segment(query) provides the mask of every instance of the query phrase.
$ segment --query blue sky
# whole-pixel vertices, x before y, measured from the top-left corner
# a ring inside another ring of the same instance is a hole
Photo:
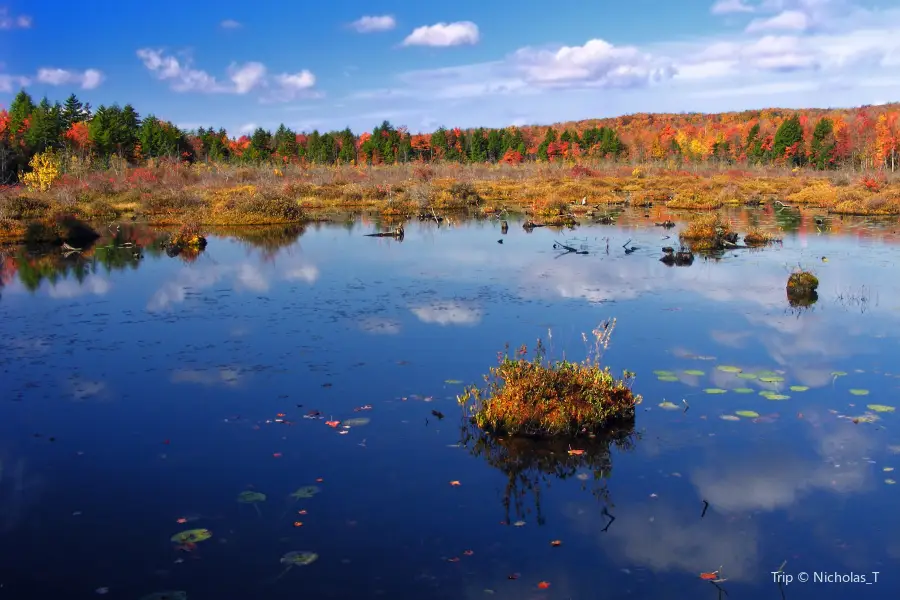
[[[643,112],[717,111],[767,107],[844,106],[900,101],[900,5],[862,0],[709,0],[601,2],[495,1],[456,0],[451,3],[372,2],[197,2],[180,4],[177,11],[153,10],[139,3],[87,0],[62,10],[52,3],[0,0],[0,105],[6,106],[22,85],[36,98],[64,99],[72,91],[93,105],[131,102],[141,114],[153,113],[186,128],[213,125],[237,134],[259,126],[273,129],[282,122],[297,130],[344,128],[367,131],[385,119],[414,131],[430,131],[439,126],[501,126],[562,121]]]

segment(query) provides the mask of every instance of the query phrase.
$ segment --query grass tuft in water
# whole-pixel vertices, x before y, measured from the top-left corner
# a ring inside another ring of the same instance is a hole
[[[786,293],[788,301],[792,307],[808,307],[815,303],[818,299],[817,288],[819,284],[818,278],[810,272],[800,269],[791,273],[788,279],[786,287]]]
[[[532,359],[527,359],[528,349],[524,345],[510,358],[508,344],[505,352],[498,356],[498,366],[492,367],[485,377],[486,387],[469,386],[457,399],[477,426],[486,431],[501,435],[540,437],[574,437],[587,434],[595,434],[616,423],[634,422],[635,407],[643,399],[631,391],[635,373],[625,371],[621,379],[614,377],[609,368],[601,366],[602,353],[608,346],[617,320],[612,319],[603,322],[593,333],[594,344],[583,362],[545,360],[545,347],[539,338]],[[588,335],[582,334],[583,340],[587,343]]]

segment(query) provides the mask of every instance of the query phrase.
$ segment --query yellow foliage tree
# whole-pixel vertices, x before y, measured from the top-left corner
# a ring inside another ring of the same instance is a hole
[[[32,171],[24,175],[24,183],[29,190],[42,192],[49,190],[52,185],[60,176],[60,161],[58,156],[51,148],[41,153],[34,155],[29,163]]]

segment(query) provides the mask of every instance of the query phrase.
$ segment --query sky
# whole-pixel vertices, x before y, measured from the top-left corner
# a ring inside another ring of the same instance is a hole
[[[85,0],[76,6],[20,0],[0,0],[0,106],[7,106],[22,86],[34,97],[64,100],[72,92],[93,105],[131,103],[142,115],[153,114],[188,129],[204,126],[224,127],[234,135],[285,124],[298,131],[343,129],[366,131],[386,120],[416,132],[439,128],[543,124],[644,112],[713,112],[772,107],[842,107],[900,101],[900,5],[886,0],[708,0],[601,2],[495,1],[456,0],[452,3],[372,2],[240,2],[233,0],[182,2],[176,11],[153,10],[139,3]]]

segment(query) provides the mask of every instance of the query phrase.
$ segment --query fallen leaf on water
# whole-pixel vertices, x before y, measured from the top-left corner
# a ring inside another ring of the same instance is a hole
[[[537,584],[538,589],[546,589],[550,587],[552,585],[548,582],[546,581],[542,581]]]
[[[460,481],[456,480],[453,480],[449,482],[451,486],[461,486]]]
[[[520,520],[513,523],[513,525],[517,527],[521,527],[525,526],[526,522],[522,520]]]
[[[667,410],[677,410],[681,407],[669,401],[664,401],[658,405],[661,408]]]
[[[550,544],[551,546],[556,547],[561,546],[562,542],[561,540],[554,540],[550,542]]]
[[[181,524],[183,524],[187,522],[187,519],[183,517],[182,518],[178,518],[176,521],[176,523]]]
[[[282,457],[282,453],[278,452],[273,453],[273,455],[274,458],[278,458]]]
[[[894,468],[892,467],[884,467],[883,470],[885,472],[890,472],[894,471]]]
[[[317,478],[315,481],[320,483],[324,481],[323,478]]]
[[[340,425],[340,421],[334,420],[336,421],[326,421],[326,423],[324,423],[330,427],[335,428],[339,425]]]
[[[521,574],[517,573],[513,573],[508,575],[508,579],[513,580],[515,580],[519,578]]]
[[[354,408],[354,412],[358,412],[372,409],[372,405],[367,404],[356,408]]]
[[[303,523],[299,521],[295,521],[293,524],[294,527],[299,527],[303,526]]]
[[[718,577],[717,573],[713,572],[708,572],[710,573],[700,573],[699,577],[704,580],[709,580],[707,581],[716,580]]]
[[[568,452],[569,455],[580,455],[584,454],[584,450],[580,449],[569,449]]]
[[[885,483],[889,485],[897,484],[896,483],[896,481],[892,479],[885,479]]]
[[[447,558],[447,562],[458,562],[461,560],[457,557]]]
[[[466,550],[462,553],[466,556],[472,556],[474,553],[474,551],[470,550]]]

